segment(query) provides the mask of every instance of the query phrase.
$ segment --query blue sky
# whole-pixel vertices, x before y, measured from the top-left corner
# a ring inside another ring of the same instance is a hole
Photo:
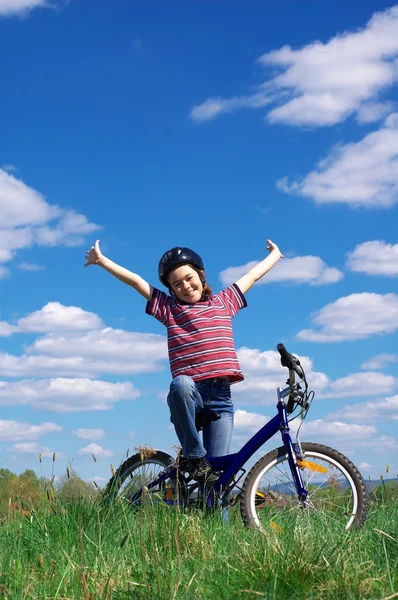
[[[1,63],[0,126],[0,435],[1,465],[19,473],[28,468],[50,476],[54,450],[58,477],[69,463],[82,477],[104,483],[127,450],[144,443],[172,452],[176,440],[165,401],[170,380],[164,331],[158,322],[145,315],[145,300],[98,267],[83,268],[85,251],[99,237],[104,254],[157,285],[157,263],[162,253],[171,246],[187,245],[202,255],[213,291],[223,288],[266,255],[266,237],[276,242],[287,257],[247,294],[248,307],[234,319],[236,347],[246,380],[232,388],[236,409],[233,452],[275,411],[276,388],[286,380],[275,347],[281,341],[304,361],[315,397],[301,440],[319,441],[346,453],[367,476],[377,478],[390,464],[390,474],[397,476],[398,424],[398,251],[397,228],[398,178],[398,5],[377,1],[320,3],[308,2],[171,2],[0,0],[0,47]],[[266,449],[281,443],[275,438]]]

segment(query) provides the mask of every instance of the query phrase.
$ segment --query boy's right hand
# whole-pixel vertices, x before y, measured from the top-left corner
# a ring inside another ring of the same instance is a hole
[[[99,264],[101,259],[103,256],[101,252],[99,244],[99,240],[96,240],[95,245],[91,247],[91,249],[86,252],[86,256],[85,257],[87,261],[84,266]]]

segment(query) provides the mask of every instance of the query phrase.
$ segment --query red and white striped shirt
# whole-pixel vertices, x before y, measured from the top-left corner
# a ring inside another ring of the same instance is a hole
[[[167,327],[167,331],[170,366],[173,379],[179,375],[186,375],[191,377],[195,380],[201,380],[213,377],[229,376],[231,383],[243,380],[234,345],[232,326],[232,319],[240,309],[247,306],[246,299],[237,285],[233,284],[216,295],[210,296],[207,300],[192,304],[181,303],[174,297],[154,288],[152,296],[146,306],[146,313],[153,316]]]

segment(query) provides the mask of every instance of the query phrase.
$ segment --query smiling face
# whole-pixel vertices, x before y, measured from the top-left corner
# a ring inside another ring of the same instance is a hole
[[[182,265],[171,272],[167,278],[171,288],[179,300],[190,303],[195,303],[201,300],[203,292],[203,284],[196,270],[189,265]]]

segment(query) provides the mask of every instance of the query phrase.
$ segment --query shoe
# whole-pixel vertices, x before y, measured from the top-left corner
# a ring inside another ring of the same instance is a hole
[[[205,457],[195,458],[185,458],[181,455],[179,463],[180,469],[184,471],[187,471],[192,479],[199,482],[212,482],[217,480],[218,476],[214,473],[210,464]]]

